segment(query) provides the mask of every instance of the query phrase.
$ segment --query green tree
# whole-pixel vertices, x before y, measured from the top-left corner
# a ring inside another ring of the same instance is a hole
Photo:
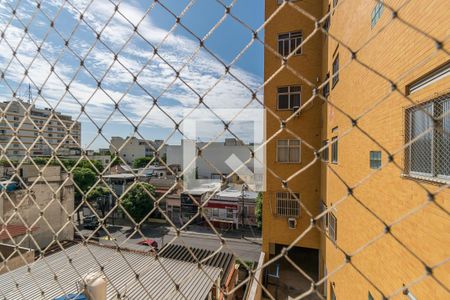
[[[104,217],[108,208],[109,204],[107,197],[109,195],[109,191],[106,187],[102,186],[96,186],[87,196],[88,201],[97,203],[97,207],[100,211],[102,216]]]
[[[133,162],[133,168],[143,168],[147,166],[149,162],[154,158],[152,157],[142,157],[135,159]]]
[[[123,199],[122,205],[125,210],[129,213],[136,222],[142,221],[147,214],[153,209],[154,205],[153,200],[149,194],[155,197],[155,190],[153,186],[146,183],[141,182],[136,185],[127,193]]]
[[[256,205],[255,212],[257,223],[258,228],[261,228],[262,226],[262,218],[263,200],[263,196],[261,192],[259,192],[257,197],[256,200]]]
[[[74,181],[81,190],[84,194],[85,193],[93,186],[96,181],[96,173],[92,170],[89,168],[76,168],[73,172],[73,179]],[[75,190],[75,199],[79,201],[81,200],[82,196],[81,192],[76,187]]]

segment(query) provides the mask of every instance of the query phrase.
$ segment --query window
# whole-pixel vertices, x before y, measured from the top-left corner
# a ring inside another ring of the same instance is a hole
[[[324,97],[328,97],[329,95],[330,88],[329,85],[330,87],[329,80],[329,75],[330,77],[329,71],[326,75],[325,80],[325,84],[322,89],[322,93]]]
[[[323,25],[323,29],[328,32],[330,25],[330,14],[329,16],[330,10],[330,5],[328,5],[328,9],[327,13],[328,15],[324,21]]]
[[[373,169],[377,169],[381,168],[382,161],[381,158],[381,151],[370,151],[370,168]]]
[[[374,300],[374,299],[371,293],[370,292],[369,290],[368,295],[368,300]]]
[[[333,74],[332,83],[332,84],[333,89],[338,82],[339,80],[339,53],[334,60],[333,62],[332,69]]]
[[[331,162],[333,163],[337,163],[338,161],[338,139],[337,137],[333,137],[331,143]]]
[[[229,208],[227,208],[226,213],[226,217],[229,219],[233,219],[233,209]]]
[[[371,27],[373,28],[376,24],[380,18],[383,12],[384,8],[384,6],[382,2],[377,2],[375,6],[372,11],[371,18]]]
[[[278,110],[291,110],[294,108],[298,108],[300,107],[301,97],[301,87],[299,86],[289,86],[285,87],[282,87],[278,88],[277,107]]]
[[[338,3],[338,0],[333,0],[333,7],[336,7]]]
[[[219,217],[219,208],[213,208],[212,211],[212,216],[215,217]]]
[[[321,223],[322,227],[324,230],[328,228],[328,213],[327,213],[323,215],[321,219]],[[327,208],[326,204],[322,201],[321,202],[321,212],[325,212],[327,209]]]
[[[277,162],[282,163],[299,163],[300,161],[300,140],[278,140],[277,143]]]
[[[283,56],[287,56],[295,50],[302,42],[302,33],[299,31],[295,31],[297,32],[292,32],[280,34],[278,36],[278,50],[279,54]],[[300,48],[294,53],[297,55],[301,54],[301,48]]]
[[[327,162],[329,159],[329,153],[328,140],[324,140],[326,141],[322,141],[322,146],[323,149],[321,153],[321,155],[322,161]],[[325,148],[323,148],[323,147],[327,147]]]
[[[287,1],[291,2],[294,2],[298,0],[277,0],[277,4],[282,4],[284,2],[289,2]]]
[[[295,196],[289,192],[277,192],[276,195],[276,200],[277,214],[278,216],[289,217],[298,217],[299,215],[300,208],[299,201],[299,194],[295,192]]]
[[[332,283],[330,281],[330,299],[332,300],[336,300],[336,297]]]
[[[328,216],[328,226],[329,236],[331,240],[335,243],[337,240],[337,220],[333,213],[329,213]]]
[[[405,158],[406,156],[405,172],[412,175],[435,178],[435,177],[447,180],[450,180],[450,135],[449,137],[450,128],[450,93],[433,100],[406,110],[406,131],[407,143],[412,143],[406,149]]]
[[[13,120],[14,118],[14,121],[18,121],[19,119],[19,117],[14,116]]]

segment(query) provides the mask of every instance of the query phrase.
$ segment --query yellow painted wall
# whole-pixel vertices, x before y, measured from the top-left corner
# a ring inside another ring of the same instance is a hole
[[[393,299],[405,299],[399,290],[404,285],[419,280],[409,288],[417,299],[448,299],[449,295],[442,286],[450,286],[450,263],[441,263],[450,256],[450,220],[448,216],[450,193],[448,187],[441,183],[433,183],[404,176],[405,109],[412,106],[411,101],[419,103],[450,91],[450,77],[443,79],[405,98],[406,86],[449,60],[450,45],[445,39],[450,35],[450,2],[443,0],[417,0],[413,1],[385,0],[386,4],[399,11],[397,19],[392,19],[392,12],[387,6],[375,27],[371,29],[371,16],[376,0],[344,0],[331,17],[330,34],[337,39],[319,37],[311,40],[308,59],[293,65],[300,74],[313,77],[318,71],[322,80],[327,71],[331,72],[333,58],[338,53],[340,58],[340,80],[327,98],[340,109],[327,105],[313,107],[310,119],[306,114],[291,124],[296,133],[318,148],[322,140],[339,136],[339,163],[335,164],[319,162],[298,177],[290,187],[304,195],[310,195],[308,204],[318,214],[321,198],[329,207],[338,203],[333,212],[338,219],[337,244],[341,250],[329,241],[321,240],[317,232],[303,241],[308,245],[321,248],[321,257],[329,273],[345,264],[339,271],[329,277],[328,285],[332,283],[337,299],[367,299],[369,290],[376,300],[400,292]],[[267,173],[268,191],[265,195],[263,222],[263,250],[267,251],[268,243],[290,243],[309,223],[309,219],[304,218],[298,231],[290,231],[267,209],[272,192],[280,189],[280,182]],[[308,19],[292,9],[285,7],[290,11],[272,19],[266,29],[266,43],[272,43],[277,32],[285,32],[310,23]],[[269,143],[267,151],[267,166],[284,178],[302,167],[297,165],[287,166],[275,163],[275,146]],[[275,108],[275,86],[292,83],[291,74],[280,73],[265,88],[265,104]],[[327,9],[329,1],[308,1],[296,1],[295,5],[300,5],[313,15],[321,16]],[[369,168],[369,151],[382,151],[382,169],[377,172]],[[266,50],[265,65],[266,80],[272,75],[278,63]],[[279,123],[267,116],[267,138],[280,128]],[[276,6],[276,1],[266,0],[266,17],[270,16]],[[433,270],[433,277],[426,276],[425,266],[440,265]],[[351,264],[346,264],[342,251],[353,254]],[[437,50],[434,38],[443,42],[445,51]],[[435,203],[427,201],[429,192],[436,193]],[[384,234],[385,224],[393,224],[390,234]],[[394,155],[394,162],[387,164],[388,152]],[[351,59],[351,53],[347,48],[356,51],[357,61]],[[347,186],[354,186],[353,196],[348,195]],[[358,119],[358,127],[352,127],[351,118]],[[312,155],[303,158],[303,165],[313,159]],[[392,91],[391,81],[395,82],[398,90]],[[412,28],[408,23],[424,32]]]

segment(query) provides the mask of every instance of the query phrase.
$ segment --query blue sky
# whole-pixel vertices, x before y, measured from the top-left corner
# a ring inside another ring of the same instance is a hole
[[[9,100],[15,90],[25,98],[29,82],[32,86],[35,104],[40,107],[55,106],[57,110],[71,115],[82,122],[82,146],[92,149],[109,145],[103,137],[96,137],[97,130],[93,122],[102,127],[102,133],[107,140],[112,136],[127,136],[133,134],[133,127],[129,121],[139,125],[138,137],[153,139],[165,139],[173,132],[174,123],[182,119],[184,113],[197,106],[199,95],[205,95],[204,102],[213,109],[241,108],[251,100],[251,91],[263,83],[263,45],[258,42],[253,43],[231,68],[231,73],[246,85],[242,84],[231,75],[224,75],[224,67],[216,58],[228,65],[252,39],[252,32],[228,15],[206,40],[205,45],[216,57],[204,49],[198,49],[198,40],[194,35],[203,38],[224,17],[224,8],[220,3],[228,4],[235,1],[231,13],[255,30],[262,24],[264,11],[263,0],[199,0],[195,1],[179,0],[159,0],[163,5],[145,0],[124,0],[119,3],[119,12],[114,15],[114,3],[119,1],[96,0],[46,1],[42,1],[40,11],[33,0],[13,1],[0,2],[0,29],[5,32],[5,39],[0,40],[0,67],[6,78],[0,82],[0,92],[3,101]],[[181,18],[181,22],[188,30],[179,25],[166,37],[175,23],[175,18],[168,10],[178,16],[190,3],[192,4]],[[168,142],[176,143],[181,137],[175,133]],[[181,71],[179,80],[169,65]],[[160,57],[154,56],[152,45],[157,46]],[[80,67],[80,57],[85,57],[84,64],[86,69]],[[17,16],[11,20],[13,7],[16,7]],[[96,32],[101,32],[101,41],[96,41]],[[13,48],[17,51],[16,59],[11,59]],[[115,103],[119,103],[120,112],[114,111]],[[82,10],[85,22],[78,22]],[[153,106],[153,98],[157,98],[159,107]],[[48,26],[53,18],[55,31]],[[132,33],[136,24],[140,35]],[[130,73],[137,75],[137,83],[133,83],[133,77]],[[42,50],[38,54],[36,46],[42,44]],[[42,89],[42,98],[37,95],[37,89]],[[80,112],[81,104],[85,106],[85,114]],[[69,49],[64,46],[65,40],[69,40]],[[114,54],[118,52],[118,61],[114,62]],[[101,79],[101,89],[97,88],[97,81]],[[28,69],[28,76],[24,76],[24,68]],[[70,84],[69,94],[64,86]],[[50,64],[55,65],[53,73],[50,69]],[[219,130],[211,127],[207,131]],[[262,91],[257,94],[262,99]],[[26,25],[28,33],[23,32]]]

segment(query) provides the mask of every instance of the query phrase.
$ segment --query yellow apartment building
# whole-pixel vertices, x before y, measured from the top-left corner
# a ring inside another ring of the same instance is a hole
[[[81,123],[73,120],[71,116],[65,115],[47,108],[39,108],[25,101],[19,99],[15,99],[10,101],[1,102],[0,105],[4,117],[0,122],[0,145],[6,149],[5,154],[9,159],[22,159],[28,150],[30,156],[50,156],[53,148],[59,156],[75,155],[80,154],[81,134]]]
[[[450,234],[449,203],[450,157],[450,67],[448,38],[450,31],[450,3],[444,0],[384,0],[303,0],[286,2],[274,0],[266,0],[266,20],[265,42],[277,53],[265,48],[265,103],[273,112],[266,112],[266,136],[269,140],[267,155],[267,190],[264,195],[263,216],[263,249],[268,259],[280,253],[282,248],[292,244],[296,245],[287,255],[314,279],[328,277],[318,289],[328,299],[448,299],[450,282]],[[265,284],[277,299],[297,296],[311,287],[301,281],[303,276],[284,260],[279,260],[268,268]],[[300,40],[305,41],[300,52],[289,56],[286,67],[277,72],[284,62],[278,54],[288,56]],[[317,225],[322,231],[310,228],[312,214],[315,218],[321,210],[327,212]],[[300,140],[300,159],[291,162],[293,146]],[[300,86],[300,105],[292,93],[292,86]],[[314,151],[328,145],[321,153],[321,159],[315,159]],[[294,105],[288,101],[289,109],[280,110],[286,106],[285,92]],[[308,104],[314,89],[315,84],[317,96]],[[301,109],[300,113],[293,113],[296,103]],[[300,203],[291,201],[298,194]],[[317,25],[311,17],[322,20]],[[288,161],[282,159],[286,152],[287,147]]]

